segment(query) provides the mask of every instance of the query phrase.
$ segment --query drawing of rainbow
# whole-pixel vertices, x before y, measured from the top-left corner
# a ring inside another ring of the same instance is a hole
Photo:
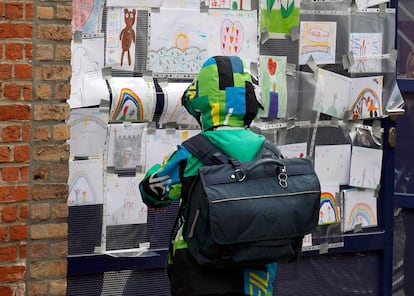
[[[128,88],[122,88],[119,95],[118,100],[116,107],[113,112],[111,118],[113,120],[124,120],[129,119],[144,120],[144,111],[142,102],[139,96],[132,90]],[[132,110],[129,108],[132,107]]]
[[[352,230],[355,226],[359,224],[366,227],[369,226],[376,226],[377,222],[376,215],[373,210],[368,204],[364,203],[357,203],[351,210],[350,214],[348,215],[347,216],[347,230]]]
[[[324,191],[326,192],[321,192],[320,203],[320,223],[318,224],[325,224],[338,223],[340,220],[339,208],[336,205],[335,197],[334,196],[331,192],[328,192]],[[329,220],[325,220],[322,216],[329,216],[330,213],[330,218]],[[324,211],[329,212],[328,214],[322,212]]]
[[[97,204],[97,195],[94,186],[91,186],[92,183],[88,176],[88,174],[84,171],[78,171],[70,178],[69,182],[69,191],[68,206],[72,206],[84,204]]]

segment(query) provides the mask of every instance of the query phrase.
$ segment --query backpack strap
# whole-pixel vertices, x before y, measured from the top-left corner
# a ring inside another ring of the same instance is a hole
[[[257,153],[255,157],[255,161],[256,160],[263,158],[273,158],[278,159],[283,158],[282,154],[280,150],[277,145],[270,141],[271,140],[266,139],[262,146]]]
[[[222,151],[215,145],[209,141],[207,137],[201,134],[192,137],[183,142],[182,144],[188,151],[194,155],[199,159],[206,165],[214,165],[228,163],[230,162],[230,158]]]

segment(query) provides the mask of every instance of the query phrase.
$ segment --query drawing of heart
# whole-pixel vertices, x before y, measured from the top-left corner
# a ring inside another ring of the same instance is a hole
[[[242,24],[239,22],[233,22],[227,19],[222,22],[220,36],[221,43],[221,47],[223,54],[228,55],[237,55],[240,51],[243,45],[244,35],[244,30]]]
[[[93,11],[94,7],[94,0],[73,0],[72,3],[73,15],[72,22],[72,26],[74,30],[76,30],[80,31],[87,22],[89,19]]]
[[[268,71],[270,75],[275,75],[277,68],[277,63],[275,60],[274,62],[272,58],[269,58],[268,61]]]

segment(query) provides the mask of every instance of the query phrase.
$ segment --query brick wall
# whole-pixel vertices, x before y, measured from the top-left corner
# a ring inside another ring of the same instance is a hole
[[[54,0],[56,1],[5,0],[0,2],[0,93],[0,295],[66,295],[67,218],[68,210],[66,206],[69,148],[65,141],[69,138],[69,129],[65,122],[69,115],[70,110],[66,102],[70,94],[70,42],[72,37],[71,22],[71,1]]]

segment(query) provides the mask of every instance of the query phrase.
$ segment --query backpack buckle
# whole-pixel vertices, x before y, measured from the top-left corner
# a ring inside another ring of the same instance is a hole
[[[230,177],[233,179],[237,179],[238,182],[241,182],[245,180],[246,178],[246,174],[244,169],[238,168],[234,170],[234,175],[233,173]]]

